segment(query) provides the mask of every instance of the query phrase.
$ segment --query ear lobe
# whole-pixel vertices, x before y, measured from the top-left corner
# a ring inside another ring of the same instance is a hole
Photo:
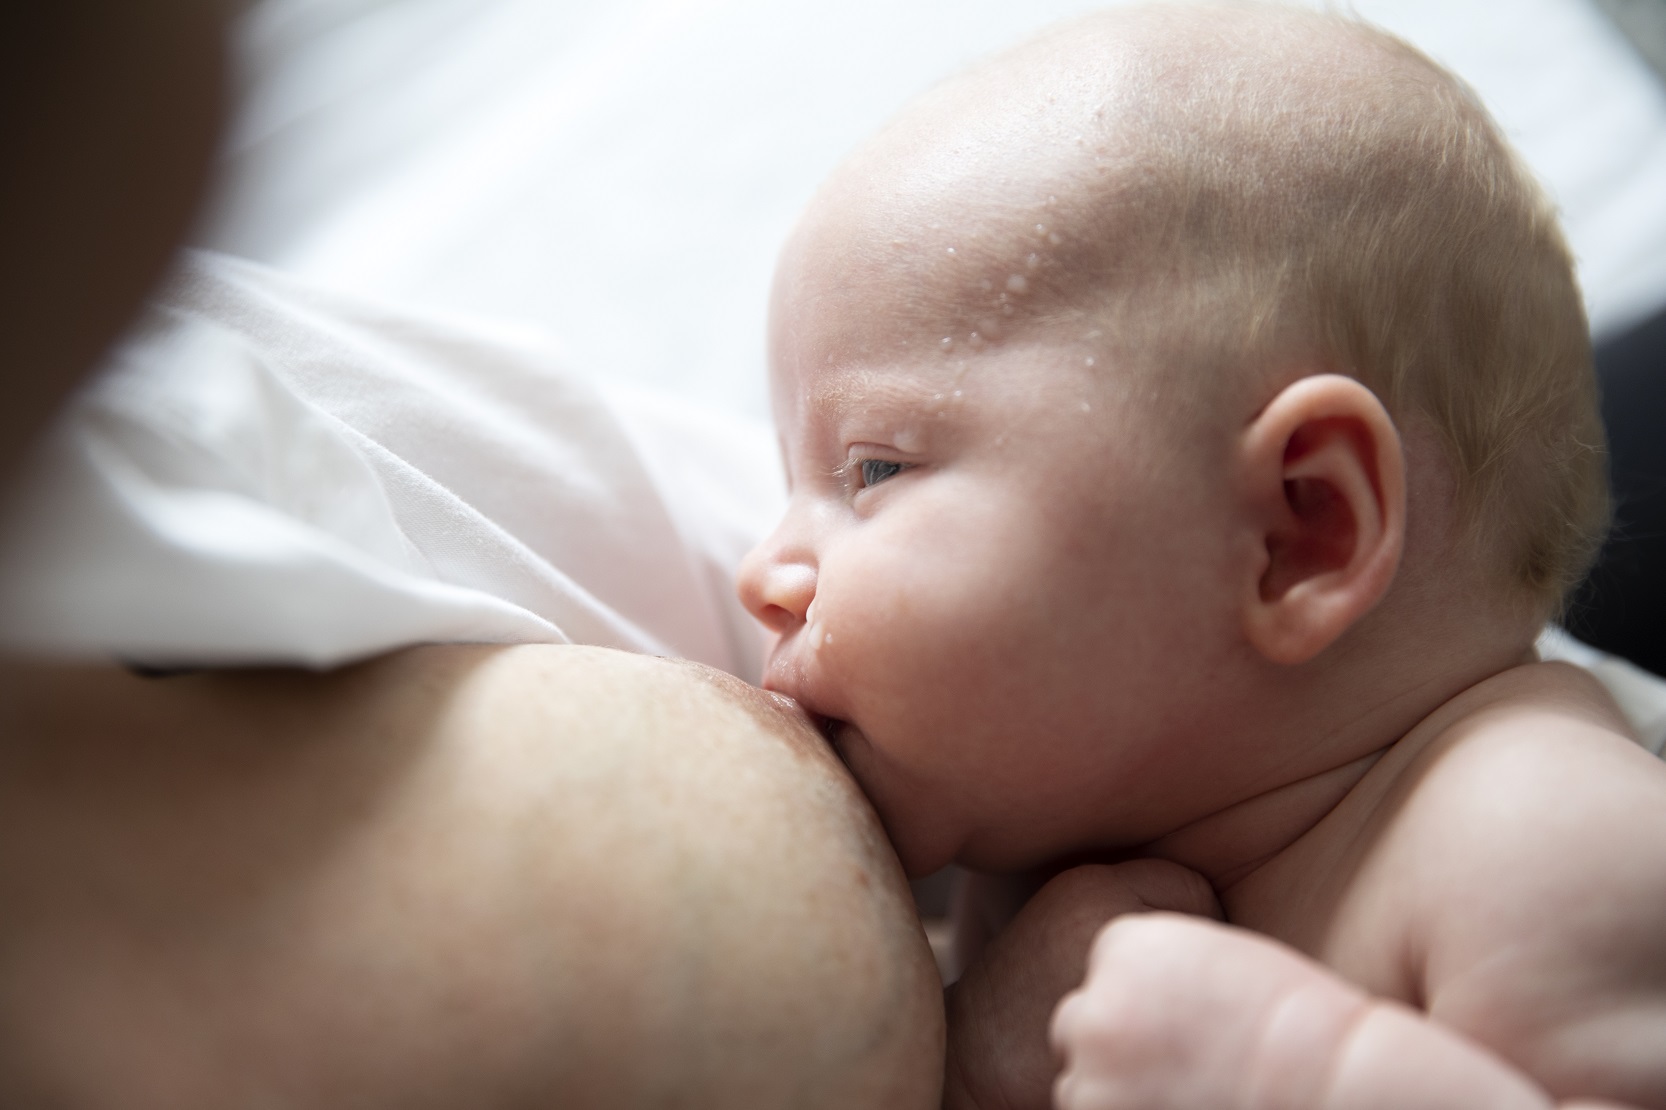
[[[1398,434],[1384,407],[1366,387],[1351,378],[1328,374],[1301,379],[1281,391],[1251,422],[1242,440],[1240,461],[1257,533],[1257,563],[1245,586],[1243,621],[1248,640],[1269,660],[1294,665],[1316,657],[1381,599],[1397,568],[1404,540],[1404,466]]]

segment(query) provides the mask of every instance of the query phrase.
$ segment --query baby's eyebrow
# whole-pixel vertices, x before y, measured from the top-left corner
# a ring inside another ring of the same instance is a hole
[[[925,387],[905,374],[893,372],[887,373],[863,367],[845,370],[824,378],[808,395],[807,404],[810,411],[819,419],[834,420],[854,410],[864,408],[901,409],[924,407],[931,401],[932,395]]]

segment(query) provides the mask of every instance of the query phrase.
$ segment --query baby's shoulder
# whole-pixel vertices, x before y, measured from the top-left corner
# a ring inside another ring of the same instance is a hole
[[[1532,663],[1499,674],[1458,695],[1418,727],[1382,763],[1395,765],[1380,808],[1385,845],[1434,900],[1425,908],[1443,916],[1451,907],[1477,901],[1524,910],[1575,895],[1613,897],[1641,876],[1638,869],[1666,868],[1666,764],[1638,744],[1604,688],[1584,670],[1561,663]],[[1666,890],[1665,870],[1648,875],[1651,887]]]
[[[1531,663],[1497,675],[1455,697],[1403,742],[1407,748],[1386,799],[1392,809],[1403,810],[1401,834],[1419,840],[1423,852],[1444,854],[1459,872],[1485,866],[1496,881],[1522,868],[1542,877],[1562,869],[1590,871],[1591,853],[1624,852],[1639,836],[1666,831],[1666,764],[1643,748],[1604,688],[1587,672],[1564,663]]]
[[[1400,910],[1420,996],[1432,1014],[1516,1058],[1542,1055],[1551,1074],[1586,1066],[1588,1039],[1635,1029],[1639,1017],[1658,1034],[1666,1032],[1666,984],[1658,973],[1666,963],[1666,764],[1637,743],[1606,692],[1587,674],[1563,663],[1517,667],[1466,692],[1425,723],[1432,727],[1411,747],[1379,811],[1391,880],[1404,897]],[[1666,1039],[1655,1036],[1646,1053],[1666,1051]],[[1650,1082],[1666,1082],[1663,1069]]]

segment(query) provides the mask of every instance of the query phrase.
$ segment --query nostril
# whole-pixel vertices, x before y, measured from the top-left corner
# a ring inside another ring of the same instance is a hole
[[[760,619],[772,631],[778,633],[785,633],[803,622],[802,618],[791,611],[780,606],[770,605],[765,610]]]
[[[774,631],[782,632],[804,621],[815,596],[816,576],[813,569],[800,563],[776,563],[742,574],[739,586],[741,600],[748,610],[762,623]]]

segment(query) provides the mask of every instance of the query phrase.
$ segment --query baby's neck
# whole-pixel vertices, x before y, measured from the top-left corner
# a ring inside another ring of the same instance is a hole
[[[1217,892],[1228,889],[1304,835],[1337,806],[1385,752],[1390,744],[1332,769],[1265,792],[1185,826],[1145,846],[1140,854],[1175,861],[1205,876]]]
[[[1145,845],[1138,854],[1172,860],[1202,874],[1222,895],[1299,840],[1342,803],[1376,763],[1412,731],[1455,698],[1494,675],[1537,658],[1531,650],[1516,649],[1478,653],[1463,666],[1407,684],[1374,700],[1356,695],[1312,700],[1321,706],[1309,718],[1285,722],[1286,736],[1305,733],[1325,738],[1311,748],[1326,755],[1286,780],[1195,820]],[[1325,707],[1363,705],[1374,707],[1327,718]]]

